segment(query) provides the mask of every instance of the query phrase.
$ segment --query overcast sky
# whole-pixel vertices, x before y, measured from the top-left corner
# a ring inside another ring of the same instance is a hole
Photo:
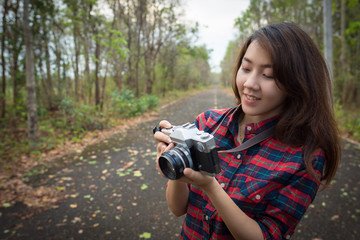
[[[234,20],[241,15],[241,12],[245,11],[249,4],[250,0],[185,0],[185,5],[186,19],[196,22],[196,21],[200,23],[199,32],[200,37],[198,44],[206,44],[208,49],[212,49],[211,58],[211,63],[212,71],[220,72],[220,64],[225,54],[228,43],[235,38],[236,31],[234,28]]]

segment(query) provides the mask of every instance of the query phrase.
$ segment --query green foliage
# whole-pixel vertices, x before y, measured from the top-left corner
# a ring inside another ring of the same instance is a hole
[[[90,106],[84,104],[78,107],[76,106],[71,98],[64,98],[60,105],[60,111],[62,115],[62,121],[57,120],[53,123],[57,127],[68,129],[76,133],[80,132],[84,132],[88,130],[103,129],[106,127],[107,123],[104,117],[102,112],[98,110],[96,106]]]
[[[116,90],[111,94],[111,111],[114,113],[126,118],[137,116],[142,114],[148,110],[154,108],[159,105],[158,98],[153,95],[146,95],[140,98],[136,98],[133,91],[126,88],[120,91]]]
[[[355,109],[356,110],[349,110],[345,109],[337,102],[335,105],[335,116],[338,122],[338,124],[340,132],[355,139],[355,140],[360,141],[360,111]]]

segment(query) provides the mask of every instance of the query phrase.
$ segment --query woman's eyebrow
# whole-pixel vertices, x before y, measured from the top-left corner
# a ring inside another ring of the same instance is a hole
[[[260,67],[265,68],[271,68],[274,66],[271,64],[263,64],[261,65],[260,66]],[[246,57],[242,57],[244,58],[242,59],[250,64],[253,64],[253,61]]]

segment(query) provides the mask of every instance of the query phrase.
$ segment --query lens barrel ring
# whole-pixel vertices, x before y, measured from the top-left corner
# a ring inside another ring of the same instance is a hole
[[[164,175],[168,178],[172,180],[178,179],[183,176],[183,170],[186,168],[193,168],[193,163],[190,151],[186,146],[178,145],[177,146],[165,152],[161,155],[159,159],[159,163],[160,169]]]

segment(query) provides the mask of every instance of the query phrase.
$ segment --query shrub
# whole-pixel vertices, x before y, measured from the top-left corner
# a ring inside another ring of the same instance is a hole
[[[112,112],[126,118],[137,116],[142,114],[148,110],[153,108],[159,105],[158,98],[152,95],[146,95],[140,98],[135,98],[134,93],[128,89],[124,89],[120,91],[116,90],[111,94],[111,106],[110,108]]]
[[[335,116],[338,122],[339,129],[341,133],[352,136],[355,140],[360,141],[360,112],[357,110],[348,110],[344,108],[338,103],[336,103],[335,106]]]
[[[106,120],[101,112],[97,110],[96,106],[83,105],[76,107],[71,98],[65,98],[60,104],[60,108],[62,117],[62,121],[57,120],[54,124],[58,127],[62,127],[70,130],[74,132],[82,132],[88,130],[102,129],[106,127]]]

